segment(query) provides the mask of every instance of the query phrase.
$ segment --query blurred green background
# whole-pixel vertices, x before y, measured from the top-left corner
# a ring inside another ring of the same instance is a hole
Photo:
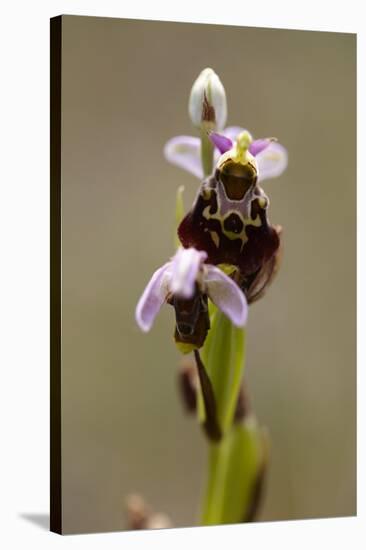
[[[352,515],[356,513],[356,290],[356,219],[356,35],[345,34],[63,16],[62,91],[62,454],[63,528],[66,533],[125,529],[125,496],[131,492],[141,492],[154,510],[169,514],[175,526],[189,526],[195,523],[205,472],[206,444],[194,420],[185,416],[177,392],[177,368],[180,357],[173,344],[173,308],[165,307],[148,336],[141,333],[134,322],[134,307],[152,272],[172,255],[176,187],[185,185],[185,205],[191,206],[199,181],[165,162],[162,151],[165,142],[174,135],[194,133],[187,114],[187,101],[191,85],[202,68],[211,66],[219,75],[227,91],[230,125],[244,125],[255,137],[276,136],[289,150],[289,167],[282,177],[262,184],[271,201],[270,219],[284,227],[284,256],[281,271],[264,299],[251,307],[248,329],[248,356],[246,374],[252,405],[261,423],[268,427],[271,439],[271,461],[264,503],[258,520],[279,520]]]

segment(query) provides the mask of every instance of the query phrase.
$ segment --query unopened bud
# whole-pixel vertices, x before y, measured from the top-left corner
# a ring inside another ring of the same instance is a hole
[[[172,523],[170,519],[166,514],[160,513],[153,513],[142,497],[137,494],[131,494],[126,498],[127,520],[127,528],[132,530],[151,529],[162,529],[172,527]]]
[[[171,521],[169,517],[164,514],[158,513],[153,515],[148,519],[147,526],[146,524],[147,529],[163,529],[170,528],[173,526]]]
[[[136,494],[131,494],[126,498],[127,520],[128,528],[135,530],[142,529],[146,528],[146,524],[150,514],[150,512],[144,500],[140,495]]]
[[[178,375],[179,390],[180,392],[185,410],[189,413],[193,413],[196,411],[197,401],[197,396],[198,378],[197,369],[195,364],[192,360],[185,357],[182,361],[180,367]]]
[[[226,124],[227,114],[227,108],[226,95],[224,87],[216,73],[210,67],[203,70],[195,81],[192,87],[189,100],[189,114],[194,126],[206,130],[222,130]]]
[[[234,416],[234,422],[241,422],[246,418],[249,413],[250,409],[248,397],[247,393],[244,388],[243,386],[242,386],[239,393],[235,411]]]

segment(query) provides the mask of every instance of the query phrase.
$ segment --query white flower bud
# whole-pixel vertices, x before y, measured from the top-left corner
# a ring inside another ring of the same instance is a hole
[[[226,124],[227,114],[227,105],[225,89],[216,73],[210,67],[203,70],[195,81],[192,87],[189,100],[189,114],[194,126],[209,130],[222,130]]]

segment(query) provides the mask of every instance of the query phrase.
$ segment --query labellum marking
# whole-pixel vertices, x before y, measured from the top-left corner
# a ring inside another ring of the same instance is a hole
[[[220,240],[219,234],[215,231],[210,231],[210,234],[213,241],[217,248],[219,248]]]
[[[220,172],[218,168],[214,174],[203,182],[192,208],[182,221],[178,229],[178,237],[185,248],[194,247],[199,250],[205,250],[208,255],[207,263],[216,264],[226,263],[238,266],[243,276],[249,275],[256,272],[269,259],[279,246],[279,239],[273,227],[268,223],[267,214],[268,200],[262,189],[258,186],[254,178],[254,184],[246,185],[246,190],[241,200],[228,199],[224,186],[220,178]]]
[[[240,211],[236,210],[229,210],[224,216],[220,214],[220,208],[213,213],[212,212],[212,206],[208,206],[202,211],[202,216],[208,220],[218,220],[220,223],[222,233],[231,240],[240,239],[242,240],[241,251],[248,240],[246,228],[251,225],[257,227],[261,226],[262,222],[258,213],[255,219],[249,218],[245,219]],[[209,231],[212,239],[216,246],[219,247],[219,234],[215,231]],[[233,224],[229,222],[233,220],[236,227],[234,230],[230,230]],[[240,230],[238,231],[239,226]]]

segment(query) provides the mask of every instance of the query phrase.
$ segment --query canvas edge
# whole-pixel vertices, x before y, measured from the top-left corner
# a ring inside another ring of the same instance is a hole
[[[50,18],[50,531],[62,534],[62,475],[61,452],[61,71],[62,49],[62,16]]]

